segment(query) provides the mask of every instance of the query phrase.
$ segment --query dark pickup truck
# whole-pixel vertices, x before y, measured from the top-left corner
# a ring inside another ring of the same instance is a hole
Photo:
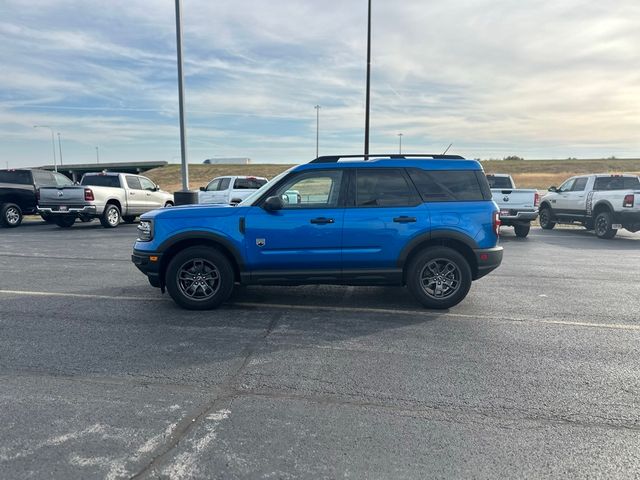
[[[10,227],[16,227],[20,225],[25,214],[36,214],[38,203],[38,191],[40,187],[67,186],[73,185],[72,181],[62,174],[39,169],[6,169],[0,171],[0,226]]]

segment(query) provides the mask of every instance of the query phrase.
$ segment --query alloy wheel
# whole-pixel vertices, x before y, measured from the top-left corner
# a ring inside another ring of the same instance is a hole
[[[220,288],[220,273],[217,267],[211,261],[201,258],[192,259],[184,263],[178,270],[178,286],[182,294],[192,300],[201,301],[207,300],[214,296]]]
[[[436,299],[445,299],[450,297],[456,293],[460,287],[461,283],[461,273],[459,267],[453,262],[447,259],[442,258],[438,258],[429,261],[423,268],[420,274],[420,281],[423,291],[429,296]]]

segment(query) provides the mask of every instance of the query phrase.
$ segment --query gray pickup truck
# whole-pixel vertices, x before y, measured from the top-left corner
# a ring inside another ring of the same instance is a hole
[[[38,210],[40,214],[49,216],[57,225],[63,228],[71,227],[78,218],[86,221],[97,217],[105,228],[117,228],[122,218],[127,224],[135,221],[136,217],[151,210],[174,205],[173,195],[162,190],[146,177],[131,174],[106,172],[104,173],[88,173],[84,175],[79,185],[40,188],[40,201]]]

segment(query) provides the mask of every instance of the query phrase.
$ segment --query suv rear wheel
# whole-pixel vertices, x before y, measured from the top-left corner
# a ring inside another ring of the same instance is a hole
[[[173,300],[184,308],[192,310],[204,310],[216,308],[230,297],[234,284],[234,272],[229,260],[219,251],[213,248],[197,246],[188,248],[178,253],[170,262],[167,268],[165,278],[166,287]]]
[[[556,224],[552,219],[552,212],[549,207],[545,207],[540,209],[539,216],[539,221],[540,225],[543,229],[550,230],[554,228]]]
[[[18,205],[11,203],[7,203],[2,205],[0,209],[0,224],[7,227],[11,228],[18,227],[22,223],[23,217],[22,211]]]
[[[419,253],[412,261],[407,270],[406,283],[408,288],[418,301],[428,308],[441,309],[451,308],[461,302],[466,296],[471,286],[472,280],[471,269],[466,259],[457,251],[447,247],[431,247]]]

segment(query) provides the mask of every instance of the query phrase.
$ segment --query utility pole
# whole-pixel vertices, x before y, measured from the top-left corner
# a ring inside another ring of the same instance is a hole
[[[57,166],[56,155],[55,142],[53,129],[49,126],[45,125],[34,125],[34,128],[46,128],[50,130],[51,135],[52,147],[53,155],[54,167],[54,171],[57,172]]]
[[[62,156],[61,143],[61,135],[58,131],[57,135],[58,137],[59,150],[60,166],[64,165],[63,164]]]
[[[368,19],[367,42],[367,63],[366,86],[366,95],[365,118],[365,142],[364,149],[365,159],[367,159],[369,152],[369,135],[370,113],[370,84],[371,62],[371,0],[368,0]]]
[[[96,156],[97,164],[99,164],[99,148],[97,145],[95,148],[96,152]]]
[[[398,133],[399,141],[399,154],[402,154],[402,141],[403,133]]]
[[[316,158],[318,158],[319,154],[319,113],[321,106],[319,105],[315,105],[315,107],[317,114],[316,136]]]

